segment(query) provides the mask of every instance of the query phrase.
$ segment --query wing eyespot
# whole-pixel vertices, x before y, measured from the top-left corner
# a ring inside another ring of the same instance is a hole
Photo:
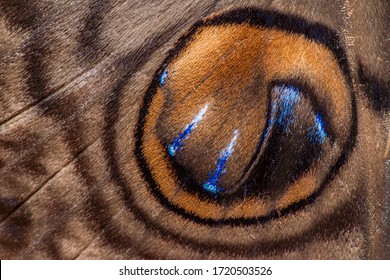
[[[164,62],[148,91],[150,102],[143,107],[147,112],[140,130],[140,142],[141,160],[147,165],[151,186],[155,194],[172,209],[199,222],[232,223],[239,221],[256,222],[284,211],[303,201],[307,201],[321,189],[330,169],[334,166],[342,154],[353,122],[353,111],[348,79],[335,51],[322,41],[307,34],[303,31],[287,30],[281,24],[271,29],[266,22],[247,16],[247,20],[227,22],[223,15],[204,20],[179,42],[178,46]]]

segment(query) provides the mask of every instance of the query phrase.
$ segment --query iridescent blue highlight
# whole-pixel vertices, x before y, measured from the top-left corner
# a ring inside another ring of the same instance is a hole
[[[267,121],[267,125],[263,137],[263,143],[274,125],[277,127],[284,127],[284,132],[287,134],[291,133],[291,127],[294,126],[297,118],[296,112],[301,100],[301,94],[299,88],[289,85],[277,85],[272,90],[272,98],[270,115]],[[315,125],[311,127],[308,133],[311,143],[316,144],[323,144],[328,135],[326,131],[326,126],[321,114],[317,113],[315,116]]]
[[[270,114],[269,118],[267,120],[267,125],[263,137],[263,143],[268,135],[270,129],[275,125],[278,127],[284,127],[284,132],[289,135],[290,131],[290,127],[295,124],[296,116],[295,111],[300,102],[301,98],[301,94],[298,88],[290,85],[277,85],[272,90],[272,98]]]
[[[159,81],[160,86],[163,86],[165,83],[168,77],[168,71],[166,70],[164,70],[160,76]]]
[[[239,131],[235,129],[234,134],[229,144],[226,148],[222,150],[218,159],[216,163],[217,166],[214,172],[210,172],[208,180],[202,185],[203,189],[213,194],[217,194],[219,192],[223,190],[224,189],[217,186],[217,185],[220,181],[222,176],[226,173],[226,163],[229,158],[232,154],[234,150],[239,133]]]
[[[308,135],[309,135],[310,140],[313,144],[318,143],[323,144],[327,136],[327,133],[325,129],[326,128],[325,123],[322,118],[321,114],[317,113],[315,119],[315,124],[310,131]]]
[[[301,95],[299,89],[293,86],[279,86],[274,89],[273,93],[276,95],[276,104],[273,103],[275,112],[275,115],[277,115],[276,124],[279,126],[285,126],[285,133],[290,133],[290,126],[294,124],[296,117],[295,111],[297,107],[300,102]]]
[[[179,134],[179,136],[174,139],[172,143],[167,146],[168,150],[168,152],[173,158],[179,149],[180,150],[184,145],[184,141],[188,138],[191,133],[197,126],[200,123],[208,109],[209,105],[209,103],[207,103],[198,113],[193,119],[190,124],[189,124],[184,128],[183,132]]]

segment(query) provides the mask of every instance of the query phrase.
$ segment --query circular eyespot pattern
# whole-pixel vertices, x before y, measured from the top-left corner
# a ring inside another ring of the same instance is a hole
[[[268,28],[247,23],[216,24],[207,20],[185,36],[157,72],[155,78],[148,91],[141,113],[138,131],[140,160],[146,167],[151,188],[158,198],[171,209],[200,222],[229,223],[235,221],[257,221],[290,208],[299,202],[306,201],[320,189],[329,171],[339,159],[348,140],[352,121],[352,103],[346,79],[334,53],[324,45],[301,34],[296,34],[274,28]]]

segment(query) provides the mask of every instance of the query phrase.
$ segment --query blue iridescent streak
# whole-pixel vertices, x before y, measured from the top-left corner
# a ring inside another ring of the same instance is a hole
[[[297,107],[300,102],[301,95],[299,91],[296,87],[290,86],[279,86],[275,88],[274,92],[277,102],[272,105],[276,105],[274,109],[277,116],[276,123],[279,126],[285,126],[285,133],[290,133],[290,126],[294,124],[296,118],[295,111]]]
[[[167,77],[168,79],[168,74],[167,70],[164,70],[161,75],[159,79],[159,83],[161,87],[162,86],[165,84]]]
[[[190,124],[189,124],[184,128],[183,132],[179,134],[179,136],[174,139],[172,143],[168,145],[168,152],[172,157],[175,156],[176,152],[181,149],[184,145],[184,140],[186,140],[191,133],[197,126],[203,118],[205,114],[208,109],[209,103],[207,103],[198,113],[193,119]]]
[[[272,91],[272,99],[270,116],[267,121],[267,126],[263,138],[263,142],[264,142],[271,128],[275,125],[278,127],[284,127],[284,132],[287,134],[291,133],[290,128],[295,125],[296,117],[296,110],[299,105],[301,98],[301,94],[298,88],[290,85],[280,85],[274,87]],[[327,133],[325,129],[325,123],[322,118],[321,114],[317,113],[315,116],[315,125],[311,127],[308,133],[311,143],[316,144],[323,144],[327,136]]]
[[[289,85],[281,85],[275,86],[272,90],[272,99],[270,116],[267,121],[267,126],[263,138],[263,143],[268,135],[269,131],[275,124],[279,127],[284,126],[284,132],[289,135],[290,131],[290,126],[294,124],[296,118],[295,111],[300,102],[301,96],[299,89],[293,86]]]
[[[224,189],[217,186],[217,185],[220,181],[222,176],[226,173],[226,163],[229,158],[232,154],[234,150],[234,146],[236,145],[236,141],[238,137],[238,130],[234,130],[234,135],[229,144],[226,148],[222,150],[218,159],[216,163],[217,166],[214,172],[210,172],[208,180],[202,185],[203,189],[211,193],[215,194],[223,190]]]
[[[310,131],[309,134],[310,141],[314,144],[317,143],[323,144],[327,136],[327,133],[325,129],[325,124],[323,120],[322,121],[322,116],[318,113],[317,112],[315,119],[315,124]]]

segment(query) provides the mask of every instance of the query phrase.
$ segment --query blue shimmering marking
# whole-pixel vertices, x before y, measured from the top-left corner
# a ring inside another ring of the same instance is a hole
[[[310,131],[309,134],[310,141],[314,144],[317,143],[323,144],[327,136],[327,133],[325,129],[325,123],[322,118],[321,114],[317,113],[315,119],[315,124]]]
[[[274,91],[277,96],[277,101],[278,105],[276,108],[278,115],[276,122],[278,126],[285,126],[285,133],[290,133],[290,126],[294,124],[296,118],[295,111],[297,106],[300,102],[300,98],[301,96],[299,91],[296,87],[290,86],[279,86]]]
[[[287,134],[291,133],[290,127],[295,126],[296,118],[297,118],[296,111],[301,99],[301,94],[299,89],[290,85],[280,85],[274,87],[272,90],[272,98],[270,114],[267,120],[266,128],[263,137],[262,144],[265,141],[270,131],[275,124],[278,127],[284,127],[284,132]],[[309,130],[307,135],[313,144],[323,144],[328,135],[326,131],[326,125],[322,118],[321,114],[317,113],[315,116],[315,123]]]
[[[296,116],[295,111],[300,102],[301,98],[301,94],[298,88],[290,85],[277,85],[272,90],[272,95],[271,110],[269,118],[267,119],[267,123],[265,131],[263,137],[263,142],[264,142],[271,128],[276,124],[277,127],[284,127],[284,132],[289,135],[290,131],[290,127],[295,125]]]
[[[168,77],[168,71],[166,70],[164,70],[160,76],[159,81],[160,86],[163,86],[165,84],[166,80]]]
[[[222,150],[216,163],[217,166],[214,172],[210,172],[208,180],[202,185],[203,189],[211,193],[215,194],[223,190],[224,189],[217,186],[217,185],[220,181],[222,176],[226,173],[226,163],[228,159],[232,154],[234,150],[234,146],[236,145],[236,141],[239,133],[238,130],[234,130],[234,135],[229,144],[226,148]]]
[[[182,148],[184,144],[184,140],[187,139],[191,132],[196,128],[199,123],[203,118],[209,106],[208,102],[197,114],[193,119],[190,124],[189,124],[184,128],[183,132],[179,134],[179,136],[174,139],[172,143],[168,145],[168,152],[172,157],[175,156],[176,152]]]

